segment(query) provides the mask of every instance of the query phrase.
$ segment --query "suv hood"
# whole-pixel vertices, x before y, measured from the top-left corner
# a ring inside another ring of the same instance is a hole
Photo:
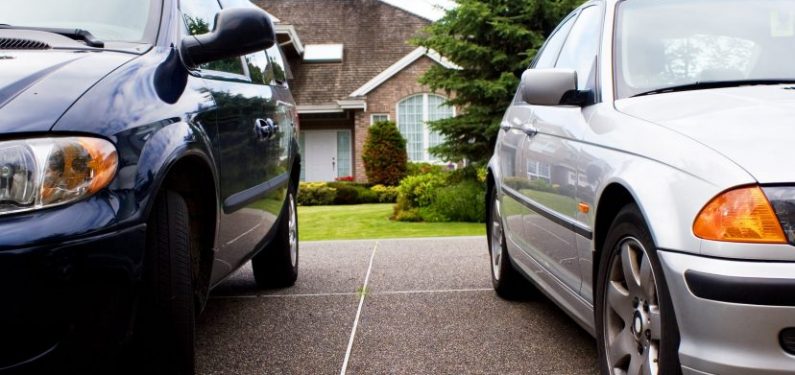
[[[795,87],[791,85],[775,85],[771,86],[753,86],[668,93],[624,99],[616,101],[616,108],[625,114],[663,126],[691,138],[720,153],[747,171],[760,183],[795,183],[795,166],[793,160],[795,140]],[[676,152],[676,145],[671,145],[671,152]]]
[[[58,50],[23,51],[13,50],[0,50],[0,134],[48,131],[70,106],[97,82],[118,67],[136,57],[136,55],[116,52],[98,52]]]

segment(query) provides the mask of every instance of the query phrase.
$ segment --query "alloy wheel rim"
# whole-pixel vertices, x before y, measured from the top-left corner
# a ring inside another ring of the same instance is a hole
[[[289,213],[288,232],[290,251],[291,263],[294,268],[297,263],[298,240],[297,235],[297,217],[295,207],[295,203],[294,198],[292,192],[289,196]]]
[[[502,260],[503,244],[503,232],[500,208],[498,199],[495,199],[493,207],[491,234],[491,248],[492,268],[494,279],[499,281],[500,277],[500,268]]]
[[[604,326],[605,352],[611,374],[624,374],[628,375],[645,374],[654,375],[659,373],[659,351],[661,340],[661,318],[656,279],[646,249],[637,239],[629,237],[620,242],[618,254],[612,258],[604,293]]]

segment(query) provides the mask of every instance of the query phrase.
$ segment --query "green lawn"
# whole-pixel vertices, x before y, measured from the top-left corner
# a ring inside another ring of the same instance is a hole
[[[370,204],[366,205],[298,207],[300,241],[352,239],[404,238],[413,237],[475,236],[480,235],[485,235],[485,224],[479,223],[414,223],[394,222],[389,220],[393,208],[393,204]]]

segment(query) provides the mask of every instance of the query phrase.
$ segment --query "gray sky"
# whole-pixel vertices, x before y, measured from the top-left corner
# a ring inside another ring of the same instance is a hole
[[[442,17],[444,13],[444,10],[438,7],[447,8],[454,6],[455,4],[453,0],[381,0],[392,5],[406,10],[432,20],[436,20]]]

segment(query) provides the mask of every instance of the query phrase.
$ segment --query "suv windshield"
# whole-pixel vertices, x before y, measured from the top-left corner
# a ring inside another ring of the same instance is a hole
[[[80,29],[87,30],[100,40],[107,42],[153,42],[157,31],[159,14],[162,0],[0,0],[0,23],[20,27],[58,28],[69,29]]]
[[[622,98],[669,89],[693,89],[735,85],[786,82],[795,81],[795,1],[789,0],[627,0],[620,4],[616,28],[616,85],[618,97]]]

